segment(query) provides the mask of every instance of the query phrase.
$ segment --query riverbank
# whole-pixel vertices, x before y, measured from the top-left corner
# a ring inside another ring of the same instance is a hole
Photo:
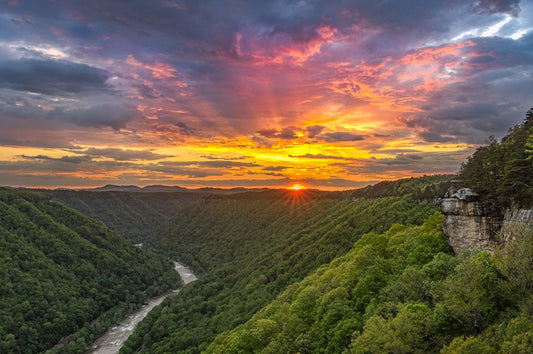
[[[140,309],[126,317],[123,321],[109,329],[104,335],[97,339],[87,354],[114,354],[118,353],[123,344],[126,340],[133,332],[136,326],[152,309],[160,304],[166,298],[179,292],[180,289],[176,289],[155,298],[150,299],[147,304]],[[184,284],[187,284],[198,279],[191,270],[178,262],[174,261],[174,267],[181,277]]]

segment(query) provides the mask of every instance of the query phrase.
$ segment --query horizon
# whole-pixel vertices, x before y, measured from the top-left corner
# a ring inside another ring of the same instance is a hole
[[[236,189],[251,190],[285,190],[297,192],[302,191],[342,192],[363,189],[363,188],[373,186],[382,182],[393,182],[405,179],[416,178],[439,176],[452,176],[456,174],[425,174],[421,176],[412,176],[395,179],[390,179],[378,181],[374,183],[366,184],[359,187],[349,188],[317,188],[304,184],[300,180],[292,183],[279,186],[273,186],[269,187],[261,186],[253,187],[241,186],[227,187],[199,185],[184,186],[180,185],[150,184],[141,185],[137,184],[110,184],[90,186],[46,187],[31,187],[12,185],[0,185],[0,189],[5,188],[37,190],[63,190],[86,191],[92,191],[109,187],[125,188],[130,187],[141,189],[145,189],[149,187],[180,188],[185,190],[194,191],[205,189],[232,190]]]
[[[468,156],[492,136],[502,138],[512,126],[522,121],[533,100],[530,88],[533,74],[533,2],[516,0],[442,1],[422,2],[414,0],[390,3],[330,1],[268,2],[235,1],[227,6],[209,0],[131,1],[126,6],[77,0],[48,2],[7,0],[0,10],[0,185],[47,189],[66,188],[70,189],[91,188],[107,185],[175,185],[187,188],[284,188],[296,184],[318,190],[350,190],[388,180],[435,174],[455,174]]]

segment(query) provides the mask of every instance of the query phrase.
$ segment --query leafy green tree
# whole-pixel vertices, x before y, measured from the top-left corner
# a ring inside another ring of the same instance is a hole
[[[494,319],[500,309],[500,305],[505,301],[505,295],[502,291],[502,283],[501,276],[496,267],[492,258],[488,253],[481,252],[470,256],[468,254],[455,269],[454,274],[450,276],[444,281],[440,290],[440,297],[450,316],[458,322],[465,333],[477,333],[484,329],[490,321]]]
[[[503,209],[510,206],[523,207],[530,207],[533,199],[533,186],[530,179],[533,174],[533,161],[531,157],[531,147],[533,127],[533,108],[526,113],[524,122],[512,128],[499,144],[493,137],[489,140],[486,146],[479,147],[476,151],[461,167],[460,176],[464,180],[464,184],[479,193],[486,203],[491,205],[497,209]]]
[[[496,248],[496,264],[505,276],[510,280],[510,284],[518,296],[522,297],[532,290],[533,286],[533,230],[528,224],[516,224],[509,226],[508,230],[510,239],[503,246]]]
[[[441,354],[464,354],[481,353],[485,354],[496,353],[496,352],[488,343],[484,342],[481,338],[471,336],[465,337],[457,337],[447,346],[446,346],[441,350]]]

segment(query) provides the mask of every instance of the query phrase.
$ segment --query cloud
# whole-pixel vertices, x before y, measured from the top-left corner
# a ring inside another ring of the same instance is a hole
[[[63,156],[59,158],[55,158],[44,155],[37,155],[33,156],[21,155],[22,158],[30,160],[46,160],[63,162],[77,164],[93,160],[88,156]]]
[[[162,95],[153,88],[145,84],[141,84],[141,85],[136,86],[138,90],[139,95],[144,98],[153,99],[162,97]]]
[[[346,173],[362,176],[373,176],[380,175],[391,176],[388,178],[398,178],[429,173],[452,173],[458,170],[461,163],[471,151],[470,149],[462,149],[457,151],[445,152],[434,152],[418,153],[414,154],[410,153],[401,153],[391,158],[377,158],[373,157],[366,159],[355,159],[350,162],[337,162],[330,165],[340,168]]]
[[[340,159],[345,160],[350,159],[339,156],[328,155],[322,154],[312,154],[308,153],[304,155],[288,155],[293,158],[298,158],[317,159]]]
[[[134,120],[140,116],[135,106],[125,102],[119,98],[115,98],[111,96],[94,96],[89,99],[83,100],[56,99],[47,97],[35,96],[25,94],[17,95],[13,95],[7,90],[2,90],[1,92],[5,94],[4,101],[0,100],[0,120],[20,119],[20,125],[25,120],[32,120],[44,122],[42,124],[28,125],[25,133],[32,134],[32,131],[41,125],[52,125],[55,121],[56,129],[65,129],[64,123],[84,127],[109,127],[117,130],[126,126],[128,122]]]
[[[298,137],[297,133],[302,130],[294,126],[285,127],[280,129],[259,129],[256,133],[265,138],[277,138],[287,140],[297,139]]]
[[[520,0],[478,0],[477,4],[475,5],[474,10],[481,12],[485,12],[490,14],[497,13],[507,13],[516,16],[520,11]]]
[[[318,137],[330,143],[340,142],[344,142],[357,141],[364,140],[365,137],[362,135],[350,132],[331,132],[327,133],[323,133]]]
[[[231,157],[218,156],[210,155],[202,155],[201,157],[206,159],[213,160],[225,160],[229,161],[236,160],[242,160],[251,158],[251,156],[243,155],[245,156]]]
[[[307,133],[307,137],[311,139],[313,138],[322,132],[326,127],[319,125],[313,125],[305,128],[305,129]]]
[[[180,134],[187,136],[190,136],[195,134],[196,130],[188,126],[186,123],[182,122],[177,122],[173,124],[177,127],[178,127]]]
[[[196,164],[200,166],[206,167],[217,168],[222,168],[226,169],[230,168],[253,167],[257,167],[261,165],[259,165],[254,163],[242,162],[238,161],[218,160],[212,160],[210,161],[185,162],[188,163],[186,164],[192,165]]]
[[[258,130],[257,133],[258,134],[263,137],[268,138],[274,138],[279,136],[279,131],[276,129],[260,129],[262,130]]]
[[[126,126],[128,122],[136,118],[139,114],[134,106],[128,104],[124,104],[107,102],[86,109],[80,108],[75,109],[61,108],[57,108],[47,114],[46,116],[61,121],[75,124],[80,126],[95,127],[110,127],[117,130]]]
[[[63,61],[26,59],[16,61],[6,61],[0,62],[0,87],[8,88],[13,90],[59,96],[64,96],[69,97],[75,95],[109,91],[111,87],[106,84],[109,74],[104,70],[86,65]]]
[[[225,175],[225,171],[218,169],[201,169],[196,167],[192,167],[184,166],[180,163],[167,162],[163,163],[154,164],[147,166],[146,169],[150,171],[159,172],[169,175],[173,175],[186,176],[190,178],[203,178],[213,176],[221,176]]]
[[[81,153],[88,157],[93,158],[102,158],[100,157],[110,158],[116,161],[138,161],[140,160],[145,161],[158,160],[173,157],[172,155],[160,154],[147,150],[134,150],[115,148],[89,148],[87,149],[78,151],[72,150],[72,152]]]
[[[20,2],[15,6],[4,6],[0,14],[0,144],[63,149],[50,153],[46,150],[16,152],[28,157],[17,162],[25,166],[66,165],[71,168],[94,168],[98,159],[101,167],[116,173],[111,177],[126,181],[143,175],[169,180],[172,173],[144,168],[172,169],[180,176],[224,176],[265,167],[264,172],[278,172],[285,169],[259,157],[279,148],[281,155],[299,157],[302,164],[348,163],[343,175],[376,172],[366,179],[389,178],[384,174],[409,169],[415,173],[452,165],[421,152],[409,153],[412,148],[425,152],[445,143],[448,150],[481,143],[490,135],[503,136],[512,124],[520,122],[531,103],[531,84],[533,76],[533,4],[514,0],[444,0],[408,1],[337,0],[297,1],[235,1],[222,7],[216,0],[145,1],[131,0],[126,8],[110,1],[97,4],[79,0],[57,0],[53,2]],[[159,146],[172,147],[192,160],[170,165],[158,163],[168,157],[149,149]],[[78,163],[57,158],[41,159],[37,156],[59,156],[73,146],[93,146],[94,156],[80,150]],[[396,158],[342,161],[340,156],[357,156],[362,150],[370,154],[396,153]],[[137,166],[123,165],[129,177],[118,177],[117,165],[132,160]],[[202,157],[207,151],[227,151],[226,156]],[[250,158],[230,158],[237,149]],[[122,146],[121,150],[105,150],[110,146]],[[296,149],[297,144],[303,144],[310,149]],[[210,165],[201,159],[221,162]],[[93,160],[82,161],[83,155]]]
[[[262,169],[262,170],[267,171],[282,171],[288,168],[284,166],[267,166],[263,168]]]

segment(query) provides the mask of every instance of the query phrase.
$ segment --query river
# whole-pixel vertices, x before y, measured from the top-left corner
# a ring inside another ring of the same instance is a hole
[[[151,299],[140,309],[126,317],[123,321],[109,329],[104,335],[97,339],[91,348],[87,353],[96,354],[114,354],[118,353],[123,344],[126,340],[133,332],[137,324],[156,306],[160,304],[167,297],[175,294],[179,292],[179,288],[172,291]],[[175,270],[179,273],[184,283],[187,284],[197,279],[190,269],[179,263],[174,261]]]

